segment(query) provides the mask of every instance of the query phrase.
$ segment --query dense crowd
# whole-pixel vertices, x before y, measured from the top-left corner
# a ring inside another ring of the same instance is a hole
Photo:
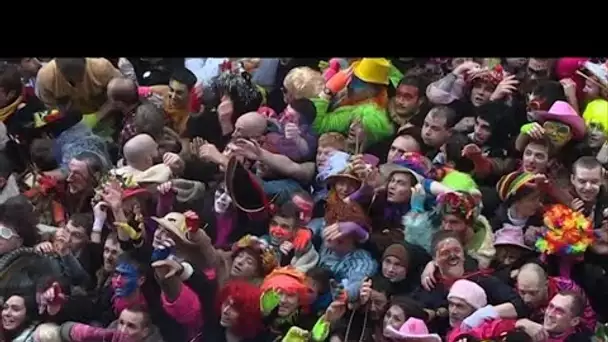
[[[608,273],[608,199],[605,168],[608,164],[608,66],[603,58],[151,58],[24,58],[0,59],[0,299],[2,303],[0,342],[352,342],[478,342],[553,342],[608,341]]]

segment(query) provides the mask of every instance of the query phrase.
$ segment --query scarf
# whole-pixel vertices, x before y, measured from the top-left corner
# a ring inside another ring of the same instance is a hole
[[[23,96],[21,95],[12,103],[8,105],[3,108],[0,108],[0,122],[3,122],[7,120],[13,113],[17,111],[18,107],[23,101]]]

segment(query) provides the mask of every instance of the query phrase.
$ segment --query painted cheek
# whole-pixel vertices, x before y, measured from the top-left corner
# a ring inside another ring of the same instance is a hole
[[[281,239],[288,237],[290,234],[290,232],[289,231],[278,226],[271,226],[269,230],[270,233],[273,237]]]

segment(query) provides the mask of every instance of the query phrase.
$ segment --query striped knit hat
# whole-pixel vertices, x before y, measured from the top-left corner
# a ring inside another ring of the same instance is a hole
[[[525,187],[533,184],[535,175],[531,173],[522,171],[516,171],[508,174],[502,177],[497,183],[496,187],[499,197],[501,201],[505,201],[512,197],[519,191]]]

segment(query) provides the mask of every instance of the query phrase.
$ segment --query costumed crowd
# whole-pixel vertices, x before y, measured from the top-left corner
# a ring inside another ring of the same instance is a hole
[[[429,342],[563,342],[608,341],[608,216],[607,174],[608,158],[608,66],[603,58],[108,58],[49,58],[27,57],[0,60],[0,342],[393,342],[406,341]]]

